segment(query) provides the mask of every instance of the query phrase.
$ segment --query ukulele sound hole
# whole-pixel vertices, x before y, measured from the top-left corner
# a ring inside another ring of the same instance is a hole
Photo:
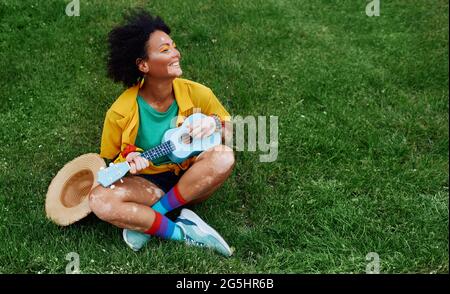
[[[180,143],[189,144],[191,144],[193,139],[192,138],[189,134],[186,133],[180,136]]]

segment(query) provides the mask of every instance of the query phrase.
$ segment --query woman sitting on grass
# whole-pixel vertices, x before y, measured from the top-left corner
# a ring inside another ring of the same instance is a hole
[[[128,89],[115,101],[106,114],[101,143],[101,157],[117,162],[126,161],[131,165],[130,174],[113,189],[98,186],[90,194],[90,207],[99,218],[123,229],[123,238],[127,245],[136,251],[143,247],[152,235],[167,239],[184,241],[190,244],[212,248],[226,256],[232,255],[230,248],[220,235],[190,210],[183,209],[175,222],[166,217],[166,213],[188,203],[197,203],[205,200],[224,183],[231,173],[234,165],[234,157],[232,149],[224,145],[219,145],[202,152],[199,156],[190,158],[180,164],[172,163],[166,156],[150,162],[141,156],[139,151],[147,150],[160,144],[164,133],[169,129],[180,125],[184,118],[199,110],[208,117],[189,125],[190,134],[194,138],[206,137],[218,130],[222,131],[222,141],[225,137],[227,128],[223,128],[225,121],[229,121],[230,116],[209,88],[195,82],[179,78],[182,74],[180,63],[181,56],[170,36],[170,30],[160,17],[154,17],[142,9],[129,14],[126,25],[115,27],[109,34],[108,74],[114,81],[123,83]]]

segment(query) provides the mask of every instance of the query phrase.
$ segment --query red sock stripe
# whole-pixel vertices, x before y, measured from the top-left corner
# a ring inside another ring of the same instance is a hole
[[[159,213],[155,211],[155,218],[153,223],[151,227],[146,231],[144,233],[151,235],[155,235],[155,234],[158,230],[161,224],[162,220],[162,215]]]
[[[175,185],[174,188],[174,194],[178,202],[182,204],[182,205],[186,204],[187,201],[182,197],[180,191],[179,193],[178,185]]]

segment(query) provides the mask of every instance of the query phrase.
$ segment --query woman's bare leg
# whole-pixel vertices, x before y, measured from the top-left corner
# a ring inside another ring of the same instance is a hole
[[[178,183],[178,188],[182,196],[186,201],[186,202],[194,204],[205,200],[215,191],[221,186],[230,175],[234,166],[234,154],[232,149],[224,145],[220,145],[203,152],[182,176]]]
[[[165,194],[156,185],[143,178],[136,176],[128,176],[123,179],[124,183],[117,183],[115,189],[106,188],[99,186],[92,190],[90,194],[90,206],[92,210],[100,219],[113,224],[121,228],[124,228],[141,231],[147,231],[153,222],[155,217],[155,212],[149,207],[160,199]]]

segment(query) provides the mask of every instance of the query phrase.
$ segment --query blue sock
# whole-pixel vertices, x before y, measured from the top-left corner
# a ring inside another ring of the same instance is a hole
[[[157,202],[152,206],[152,209],[162,214],[163,215],[170,211],[183,205],[186,204],[186,200],[183,198],[178,189],[178,185],[176,185],[171,189]]]
[[[164,215],[169,211],[161,204],[161,200],[160,200],[154,204],[151,208],[157,212],[162,213],[160,214]]]
[[[178,225],[176,225],[170,239],[175,240],[180,240],[178,241],[184,240],[184,235],[181,229]]]
[[[180,227],[169,219],[163,215],[155,211],[155,218],[150,228],[143,233],[150,235],[154,235],[160,237],[164,239],[179,240],[183,240],[184,235]]]

